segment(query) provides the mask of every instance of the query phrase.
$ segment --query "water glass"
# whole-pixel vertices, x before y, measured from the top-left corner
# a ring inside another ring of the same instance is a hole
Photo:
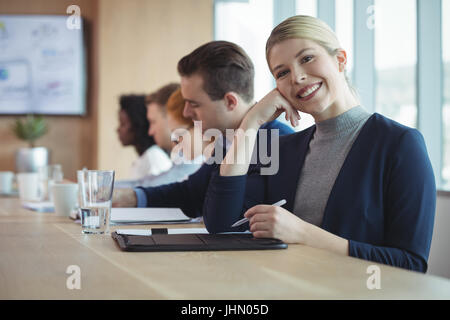
[[[115,171],[89,170],[82,170],[77,171],[77,175],[79,190],[79,209],[82,225],[82,232],[86,234],[100,234],[109,233],[109,228],[114,180]]]
[[[59,164],[52,165],[44,166],[38,168],[39,177],[40,193],[41,201],[53,201],[52,197],[52,193],[50,191],[53,184],[61,182],[63,179],[63,175],[62,166]]]

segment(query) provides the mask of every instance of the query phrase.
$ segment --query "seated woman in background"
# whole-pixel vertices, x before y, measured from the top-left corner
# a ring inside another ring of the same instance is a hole
[[[130,172],[130,179],[138,179],[148,175],[157,175],[170,169],[172,164],[168,156],[155,142],[153,138],[148,135],[149,127],[149,122],[146,117],[147,108],[146,107],[146,95],[122,95],[119,101],[120,105],[119,116],[119,126],[117,129],[118,136],[123,146],[134,146],[139,158],[133,162]]]
[[[284,21],[273,30],[266,44],[266,59],[278,86],[250,109],[241,123],[240,129],[249,132],[284,113],[294,126],[300,118],[298,111],[312,114],[316,124],[293,135],[279,137],[279,171],[273,175],[261,175],[262,165],[236,164],[235,159],[252,152],[255,142],[255,135],[235,135],[232,146],[220,168],[211,178],[205,201],[203,216],[207,229],[211,232],[250,230],[255,237],[277,238],[289,243],[296,243],[324,249],[337,253],[422,272],[426,271],[433,230],[436,201],[435,179],[423,137],[419,131],[402,125],[377,113],[371,114],[362,107],[345,74],[346,53],[341,47],[334,32],[322,20],[307,16],[294,16]],[[244,216],[250,221],[233,229],[231,225]],[[271,205],[282,199],[287,201],[284,208]]]

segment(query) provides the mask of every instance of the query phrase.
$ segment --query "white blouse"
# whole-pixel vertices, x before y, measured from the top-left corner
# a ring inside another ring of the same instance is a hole
[[[149,175],[158,175],[170,169],[173,165],[171,160],[167,154],[157,145],[153,145],[153,146],[147,149],[138,159],[133,162],[130,172],[130,179],[139,179]]]

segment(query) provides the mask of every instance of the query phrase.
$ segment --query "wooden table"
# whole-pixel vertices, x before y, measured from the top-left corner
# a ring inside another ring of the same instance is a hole
[[[300,245],[289,245],[288,250],[253,251],[137,253],[121,252],[116,244],[109,235],[81,235],[81,226],[68,218],[58,217],[53,213],[40,213],[23,209],[18,199],[10,198],[0,198],[0,299],[446,299],[450,299],[450,280],[405,270],[349,257],[343,257],[329,252]],[[66,283],[71,274],[65,272],[70,265],[79,266],[81,274],[81,289],[68,289]],[[369,265],[380,266],[381,289],[368,289],[366,283],[371,274],[366,273]],[[202,227],[199,225],[171,225],[168,227]]]

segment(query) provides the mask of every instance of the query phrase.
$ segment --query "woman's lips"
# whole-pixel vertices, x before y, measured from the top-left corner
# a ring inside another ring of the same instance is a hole
[[[322,86],[322,82],[318,82],[300,90],[299,91],[295,97],[301,101],[307,101],[313,98],[321,87]],[[303,94],[303,98],[302,96]]]

